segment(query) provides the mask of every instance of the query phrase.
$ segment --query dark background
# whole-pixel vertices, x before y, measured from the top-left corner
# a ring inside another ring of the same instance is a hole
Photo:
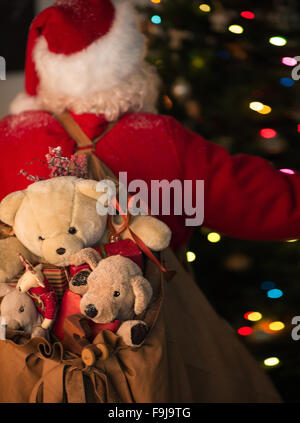
[[[290,78],[292,68],[281,64],[282,57],[300,55],[300,12],[298,2],[293,0],[255,1],[225,1],[164,0],[155,5],[150,0],[140,9],[143,16],[143,28],[149,39],[149,49],[148,60],[156,66],[161,76],[163,84],[160,99],[160,113],[173,115],[184,124],[213,142],[223,145],[231,153],[245,153],[258,155],[270,161],[277,169],[286,168],[300,171],[300,134],[297,130],[300,119],[300,80],[289,87],[282,85],[281,78]],[[196,260],[192,263],[199,285],[217,311],[237,330],[242,326],[250,326],[254,333],[240,338],[254,355],[261,366],[266,358],[276,356],[280,361],[279,365],[266,369],[286,402],[299,402],[298,390],[300,370],[300,343],[291,339],[291,318],[300,314],[300,242],[252,242],[233,239],[221,235],[220,243],[210,243],[206,236],[213,230],[209,228],[198,228],[191,242],[189,249],[196,254]],[[29,0],[1,0],[0,33],[0,55],[6,58],[8,71],[23,70],[27,31],[34,14],[34,3]],[[261,286],[263,281],[273,281],[277,287],[283,291],[283,297],[271,300]],[[272,112],[265,116],[249,109],[250,101],[259,101],[272,107]],[[260,311],[264,319],[255,323],[246,320],[243,315],[249,311]],[[287,46],[279,47],[269,44],[269,38],[276,35],[286,37]],[[277,136],[269,140],[262,138],[259,131],[264,128],[271,128],[277,131]],[[282,321],[286,327],[280,332],[269,331],[268,324],[273,321]],[[227,29],[232,24],[243,25],[244,34],[234,34]],[[244,19],[239,14],[246,10],[255,12],[255,19]],[[211,12],[202,12],[198,6],[206,2],[211,8]],[[163,21],[159,24],[153,24],[150,19],[157,14]]]

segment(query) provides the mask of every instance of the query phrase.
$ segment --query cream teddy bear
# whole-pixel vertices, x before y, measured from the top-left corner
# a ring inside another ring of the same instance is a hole
[[[102,194],[96,191],[97,181],[83,179],[72,176],[61,176],[50,179],[39,181],[32,184],[25,190],[12,193],[5,198],[0,204],[0,220],[13,228],[15,236],[0,240],[0,283],[9,281],[22,271],[23,266],[18,257],[19,252],[28,260],[34,264],[47,263],[61,267],[70,265],[70,257],[85,248],[94,246],[100,242],[107,242],[105,238],[107,234],[107,215],[102,216],[97,213],[96,204]],[[171,236],[171,231],[164,223],[150,216],[135,216],[129,226],[144,242],[151,250],[160,251],[168,247]],[[122,239],[131,235],[126,231],[121,235]]]

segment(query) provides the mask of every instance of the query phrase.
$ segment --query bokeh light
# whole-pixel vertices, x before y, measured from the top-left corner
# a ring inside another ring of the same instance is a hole
[[[295,173],[295,171],[291,169],[286,168],[282,168],[281,170],[280,168],[280,172],[292,175],[296,174]]]
[[[269,290],[275,288],[276,284],[274,282],[270,281],[264,281],[263,283],[262,281],[261,288],[264,290]]]
[[[243,336],[247,336],[251,334],[252,334],[253,330],[251,327],[247,326],[242,326],[244,327],[240,327],[237,331],[239,335]]]
[[[297,63],[298,63],[296,59],[291,57],[283,57],[282,59],[282,63],[287,66],[292,66],[292,67],[297,65]]]
[[[244,318],[250,321],[256,322],[257,321],[261,320],[263,316],[261,316],[263,315],[259,312],[251,311],[253,312],[249,312],[245,313]]]
[[[211,11],[211,9],[210,5],[206,4],[201,4],[199,7],[199,8],[202,12],[206,12],[207,13]]]
[[[210,232],[212,233],[209,233],[207,237],[208,241],[212,243],[216,243],[220,241],[221,239],[221,238],[220,234],[219,234],[215,232]]]
[[[286,45],[287,41],[284,37],[278,36],[274,36],[269,39],[270,44],[277,46],[282,46]]]
[[[274,138],[277,134],[277,133],[274,129],[270,128],[265,128],[261,129],[260,133],[261,137],[268,139]]]
[[[196,260],[196,254],[194,252],[190,251],[189,250],[186,254],[187,262],[192,262]]]
[[[262,110],[264,106],[263,103],[259,102],[251,102],[249,106],[251,110],[257,111],[257,112]]]
[[[267,293],[268,298],[275,299],[281,298],[283,295],[283,294],[282,290],[274,288],[274,289],[269,290]]]
[[[153,15],[151,19],[151,22],[155,24],[160,24],[162,21],[161,17],[158,15]]]
[[[244,30],[242,26],[238,25],[230,25],[228,29],[231,32],[236,34],[240,34],[244,32]]]
[[[280,79],[280,84],[286,87],[290,87],[294,85],[295,83],[295,81],[291,78],[288,77],[284,77]]]
[[[240,14],[243,18],[248,19],[253,19],[255,18],[255,14],[253,12],[249,11],[242,11]]]
[[[263,108],[260,110],[258,110],[258,113],[266,115],[267,114],[271,113],[272,110],[270,106],[264,105],[263,104]]]
[[[265,366],[270,367],[278,365],[280,362],[280,360],[276,357],[270,357],[264,360],[264,364]]]
[[[269,324],[269,328],[273,331],[279,331],[285,328],[285,324],[283,322],[279,321],[274,321]]]

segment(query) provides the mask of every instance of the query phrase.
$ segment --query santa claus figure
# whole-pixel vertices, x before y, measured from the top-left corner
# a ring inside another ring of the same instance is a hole
[[[11,104],[11,114],[0,122],[0,200],[12,191],[24,189],[30,183],[19,175],[19,170],[24,168],[24,163],[30,163],[30,173],[48,177],[47,169],[41,164],[50,147],[61,146],[65,156],[70,156],[77,148],[76,143],[62,126],[56,116],[67,110],[90,140],[96,140],[105,132],[105,137],[95,144],[95,153],[117,176],[120,171],[127,172],[128,183],[136,179],[144,181],[150,186],[152,180],[204,181],[204,225],[232,237],[261,240],[278,240],[300,238],[300,176],[281,173],[265,160],[243,154],[231,157],[225,149],[188,130],[172,117],[157,114],[155,110],[159,84],[155,69],[145,61],[145,40],[138,28],[136,17],[128,0],[59,0],[35,18],[30,29],[27,48],[25,93],[21,93]],[[171,214],[159,216],[169,225],[173,233],[172,248],[176,250],[186,243],[194,230],[185,224],[186,215]],[[219,384],[214,385],[211,378],[211,392],[217,392],[215,398],[222,401],[230,390],[230,380],[223,380],[223,398]],[[199,370],[191,353],[187,360],[191,362],[190,375]],[[205,398],[205,387],[201,387],[198,398]],[[196,198],[196,183],[191,194]],[[115,124],[107,133],[109,123]]]

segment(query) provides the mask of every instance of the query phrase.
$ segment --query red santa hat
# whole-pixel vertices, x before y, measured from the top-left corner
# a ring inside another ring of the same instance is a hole
[[[50,90],[56,90],[61,95],[83,97],[97,91],[107,90],[120,83],[133,72],[143,59],[144,53],[144,38],[138,29],[135,16],[129,0],[57,0],[54,5],[41,12],[34,20],[30,28],[27,47],[25,74],[25,86],[26,94],[16,99],[12,107],[12,112],[17,113],[24,110],[37,108],[36,104],[40,102],[39,93],[40,86]]]

